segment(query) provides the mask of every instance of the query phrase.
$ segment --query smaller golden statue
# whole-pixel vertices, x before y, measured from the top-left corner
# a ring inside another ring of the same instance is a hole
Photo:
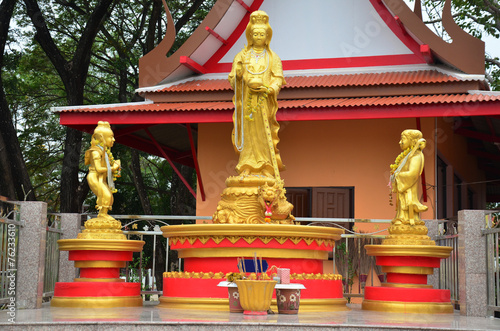
[[[418,182],[424,166],[424,156],[422,152],[426,145],[426,141],[423,137],[421,132],[417,130],[406,130],[402,132],[399,144],[403,152],[396,159],[395,163],[391,165],[391,176],[390,180],[391,194],[396,194],[396,215],[392,221],[389,230],[390,235],[383,241],[383,245],[436,245],[427,235],[428,231],[425,225],[425,222],[421,220],[420,213],[425,211],[429,208],[419,202],[418,189]]]
[[[108,122],[100,121],[95,129],[91,139],[91,146],[85,153],[85,165],[89,165],[89,171],[87,176],[87,180],[90,188],[97,198],[96,205],[98,212],[98,216],[85,222],[85,229],[78,235],[77,239],[113,239],[122,240],[126,239],[121,229],[121,223],[108,214],[108,211],[112,209],[113,201],[113,195],[116,191],[114,184],[114,180],[120,176],[121,164],[120,160],[114,160],[111,149],[115,141],[114,135]]]

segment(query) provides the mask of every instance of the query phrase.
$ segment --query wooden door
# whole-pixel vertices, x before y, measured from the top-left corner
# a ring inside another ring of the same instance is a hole
[[[292,215],[296,217],[310,217],[310,188],[286,188],[286,195],[287,201],[289,201],[294,207]]]
[[[351,188],[320,188],[316,187],[312,189],[312,202],[311,217],[334,218],[349,218],[353,217],[352,213],[351,192]]]

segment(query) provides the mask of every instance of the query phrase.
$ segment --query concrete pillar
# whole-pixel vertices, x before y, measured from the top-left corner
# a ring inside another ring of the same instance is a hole
[[[439,234],[439,228],[438,230],[439,225],[437,220],[425,220],[425,224],[428,229],[428,236],[432,239],[430,240],[435,240],[436,238]],[[434,268],[434,272],[432,275],[428,275],[427,282],[427,284],[432,285],[434,289],[439,289],[439,275],[440,269],[436,268]]]
[[[63,232],[61,239],[76,239],[77,235],[80,231],[81,225],[81,215],[74,213],[66,213],[60,214],[61,224],[61,229]],[[60,251],[59,264],[59,273],[58,282],[73,282],[76,275],[76,269],[74,266],[74,261],[69,261],[68,259],[69,251]]]
[[[486,242],[485,237],[481,235],[481,230],[485,228],[485,215],[483,211],[479,210],[463,210],[458,212],[458,232],[459,236],[458,243],[459,279],[459,289],[460,315],[483,317],[487,317],[487,291]]]
[[[42,304],[45,262],[46,233],[47,223],[47,204],[43,202],[21,202],[20,213],[21,220],[25,222],[25,226],[20,228],[19,232],[17,284],[16,289],[16,295],[17,307],[26,309],[41,308]]]

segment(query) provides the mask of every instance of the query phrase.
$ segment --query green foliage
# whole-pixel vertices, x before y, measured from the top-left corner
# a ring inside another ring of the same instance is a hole
[[[49,203],[49,210],[58,210],[60,178],[62,164],[65,130],[59,123],[57,114],[51,112],[50,107],[67,105],[67,91],[58,73],[35,38],[35,30],[22,2],[18,2],[10,29],[2,71],[3,81],[14,124],[17,129],[23,155],[38,199]],[[138,59],[162,40],[166,30],[166,18],[161,1],[140,0],[136,1],[117,1],[113,3],[103,24],[92,46],[92,57],[84,88],[84,104],[100,104],[137,101],[142,99],[134,92],[138,85]],[[95,0],[78,0],[68,1],[38,0],[39,5],[52,38],[69,65],[77,49],[78,42],[94,9],[99,1]],[[144,179],[154,213],[168,214],[170,210],[170,189],[173,173],[167,161],[141,153],[141,165]],[[116,144],[112,151],[124,166],[122,177],[117,182],[118,192],[115,196],[114,214],[142,214],[142,207],[134,188],[131,171],[126,165],[130,163],[130,149]],[[178,34],[173,50],[177,49],[188,37],[206,15],[216,0],[205,0],[191,17],[188,11],[194,2],[177,0],[167,1],[175,22],[183,18],[189,18]],[[83,163],[83,151],[89,147],[89,136],[85,134],[80,159],[80,181],[84,179],[87,170]],[[90,193],[86,202],[93,209],[95,205],[95,197]],[[156,21],[152,19],[154,3],[160,7]],[[153,33],[153,42],[149,47],[146,43],[149,33]]]

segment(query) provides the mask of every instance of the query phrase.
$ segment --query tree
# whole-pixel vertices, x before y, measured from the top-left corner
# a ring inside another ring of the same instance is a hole
[[[82,162],[82,133],[59,126],[57,117],[48,110],[53,106],[125,102],[141,100],[135,92],[138,84],[138,58],[148,52],[163,38],[166,22],[161,0],[121,1],[104,1],[24,0],[24,5],[14,9],[15,25],[10,26],[8,45],[15,45],[4,52],[7,60],[2,62],[3,78],[7,95],[6,104],[10,108],[6,117],[13,128],[8,137],[18,137],[18,142],[9,145],[18,147],[27,163],[25,164],[35,188],[31,190],[28,185],[17,185],[24,198],[24,192],[36,192],[40,199],[49,203],[49,208],[55,210],[79,212],[81,204],[87,195],[85,172]],[[213,5],[214,0],[192,1],[170,0],[169,5],[177,27],[180,31],[174,49],[180,46],[183,42],[199,24]],[[154,203],[170,201],[174,204],[173,209],[193,213],[194,201],[188,192],[186,198],[173,199],[166,190],[155,187],[159,180],[146,187],[146,194],[141,195],[143,213],[151,212],[146,202],[148,198]],[[0,139],[0,166],[7,169],[4,180],[0,185],[0,194],[9,190],[2,186],[18,182],[21,176],[11,175],[10,158],[2,147],[6,144]],[[159,159],[139,153],[140,165],[157,165],[141,171],[159,176],[161,169],[169,168]],[[165,182],[168,187],[177,187],[175,176],[170,168]],[[134,204],[126,203],[123,211],[133,214],[141,213]],[[191,180],[195,178],[191,169],[180,169]],[[175,208],[177,201],[184,203],[190,200],[189,207]],[[9,22],[6,15],[9,11],[1,10],[0,17]],[[160,213],[173,212],[170,206],[164,210],[153,210]],[[134,152],[122,152],[127,159]],[[134,183],[131,179],[122,185],[130,185]],[[133,187],[141,187],[139,176],[138,181]],[[24,17],[26,11],[30,19]]]
[[[1,177],[0,191],[11,198],[17,198],[17,200],[36,200],[35,196],[17,137],[16,130],[13,124],[10,108],[4,91],[2,71],[4,64],[4,52],[8,37],[8,31],[16,0],[4,0],[0,5],[0,102],[0,167]],[[12,182],[11,178],[18,178]]]

